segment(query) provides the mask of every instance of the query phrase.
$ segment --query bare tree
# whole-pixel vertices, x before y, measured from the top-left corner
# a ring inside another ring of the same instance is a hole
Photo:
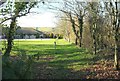
[[[107,11],[109,14],[111,18],[111,25],[113,29],[113,31],[114,37],[113,35],[115,43],[114,46],[115,50],[114,51],[114,66],[117,71],[119,68],[119,54],[120,44],[119,46],[120,38],[120,4],[119,0],[114,1],[114,0],[109,1],[111,2],[105,2],[105,6]]]
[[[50,7],[48,8],[60,11],[64,13],[64,15],[65,13],[68,18],[66,20],[71,22],[71,26],[76,37],[75,45],[76,44],[78,44],[80,48],[82,45],[82,40],[83,36],[82,38],[83,34],[82,36],[83,30],[83,24],[84,20],[85,12],[87,8],[86,7],[86,3],[85,2],[81,2],[77,0],[70,0],[72,1],[68,0],[63,0],[62,5],[62,7],[61,8],[53,6],[54,5],[50,5]]]
[[[94,54],[98,53],[97,52],[97,49],[98,45],[97,47],[98,43],[98,38],[100,33],[99,32],[99,31],[101,27],[98,26],[101,24],[100,21],[100,16],[99,12],[100,14],[99,9],[99,5],[101,5],[97,2],[88,2],[89,10],[88,8],[89,15],[88,13],[89,17],[88,15],[89,19],[89,24],[90,22],[89,26],[90,24],[90,29],[91,35],[93,39],[94,50]]]

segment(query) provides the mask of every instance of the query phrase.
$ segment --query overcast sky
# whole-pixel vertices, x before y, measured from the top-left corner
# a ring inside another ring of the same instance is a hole
[[[55,23],[59,22],[56,20],[59,20],[55,17],[58,15],[55,15],[59,13],[58,12],[48,9],[48,5],[53,5],[57,7],[61,7],[61,4],[57,3],[58,2],[63,1],[61,0],[43,0],[45,1],[44,5],[43,3],[40,3],[38,4],[39,8],[34,8],[30,11],[35,12],[41,13],[39,14],[31,14],[27,16],[22,17],[19,19],[18,20],[18,25],[22,27],[54,27],[57,25]]]
[[[17,19],[18,23],[17,21],[18,26],[23,27],[54,27],[57,25],[55,23],[57,22],[56,13],[49,9],[48,8],[47,4],[48,5],[49,4],[48,0],[47,0],[45,4],[42,3],[42,2],[38,4],[39,7],[32,8],[31,11],[32,12],[37,12],[35,13],[31,13],[26,16],[21,17]],[[9,25],[10,23],[10,21],[6,21],[5,23]],[[8,3],[6,2],[4,5],[5,5]],[[59,6],[55,4],[53,4],[56,6]],[[10,0],[13,1],[14,3],[14,0]],[[4,7],[3,5],[2,9]],[[0,17],[4,17],[2,16],[0,16]]]
[[[30,14],[26,16],[22,17],[18,19],[18,25],[22,27],[55,27],[56,24],[55,24],[57,21],[56,16],[55,18],[56,14],[47,9],[45,5],[41,3],[39,4],[39,8],[33,8],[32,11],[41,13],[39,14]],[[58,4],[55,4],[53,5],[58,7],[59,5],[59,7],[62,5]],[[61,0],[52,0],[55,1],[63,1]],[[46,0],[49,1],[53,1],[51,0]],[[49,4],[49,3],[50,2],[46,3]]]
[[[49,12],[43,12],[45,13],[37,14],[31,14],[27,16],[22,17],[18,19],[18,25],[22,27],[55,27],[55,23],[57,20],[55,17],[55,13]]]
[[[35,12],[39,12],[36,14],[37,13],[27,15],[27,16],[22,17],[18,19],[18,25],[22,27],[55,27],[56,24],[55,24],[57,21],[56,16],[55,18],[56,14],[49,10],[42,4],[41,5],[40,3],[39,8],[34,8],[30,11]]]

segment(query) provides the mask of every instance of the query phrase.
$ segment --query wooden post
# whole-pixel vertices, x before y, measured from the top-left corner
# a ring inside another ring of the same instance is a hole
[[[56,50],[56,40],[54,43],[54,47]]]

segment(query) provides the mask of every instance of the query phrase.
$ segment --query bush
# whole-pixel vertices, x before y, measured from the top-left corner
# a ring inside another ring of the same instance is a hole
[[[32,72],[31,68],[32,70],[32,65],[33,61],[32,56],[29,56],[24,53],[26,52],[21,52],[23,53],[18,55],[20,56],[10,57],[6,57],[4,55],[2,60],[4,61],[2,61],[3,63],[2,67],[3,65],[3,70],[1,71],[3,72],[2,76],[3,74],[2,78],[5,79],[28,79],[32,78]]]
[[[53,35],[55,34],[51,33],[50,32],[49,38],[53,38]]]
[[[35,34],[36,38],[40,38],[39,34],[37,34],[39,33]]]
[[[63,35],[61,34],[56,34],[55,36],[59,38],[57,39],[62,39],[63,37]]]

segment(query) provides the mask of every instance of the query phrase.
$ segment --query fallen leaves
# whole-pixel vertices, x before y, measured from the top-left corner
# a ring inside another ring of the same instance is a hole
[[[55,78],[53,79],[60,78],[75,79],[81,79],[79,78],[86,79],[84,78],[89,79],[120,79],[120,71],[118,71],[114,70],[114,68],[113,61],[107,61],[103,63],[103,61],[101,64],[100,60],[98,63],[97,61],[94,65],[90,65],[92,66],[88,68],[87,67],[76,71],[74,69],[70,69],[61,67],[61,69],[56,69],[59,67],[55,67],[54,65],[54,67],[47,64],[48,63],[44,64],[40,64],[36,66],[36,78],[40,78],[44,79],[49,78]],[[50,58],[45,59],[47,58],[43,58],[44,60],[53,59],[53,57],[48,57]],[[39,65],[39,69],[38,67]]]
[[[95,75],[89,74],[89,75],[86,75],[86,77],[88,79],[90,78],[90,79],[94,79],[97,78],[97,79],[120,79],[120,71],[116,71],[116,70],[115,71],[113,66],[113,62],[105,62],[105,64],[103,64],[103,63],[101,64],[101,63],[97,63],[91,67],[86,69],[82,69],[82,71],[85,70],[86,72],[90,72],[90,73],[92,72],[95,73]],[[88,73],[87,73],[88,74]]]

